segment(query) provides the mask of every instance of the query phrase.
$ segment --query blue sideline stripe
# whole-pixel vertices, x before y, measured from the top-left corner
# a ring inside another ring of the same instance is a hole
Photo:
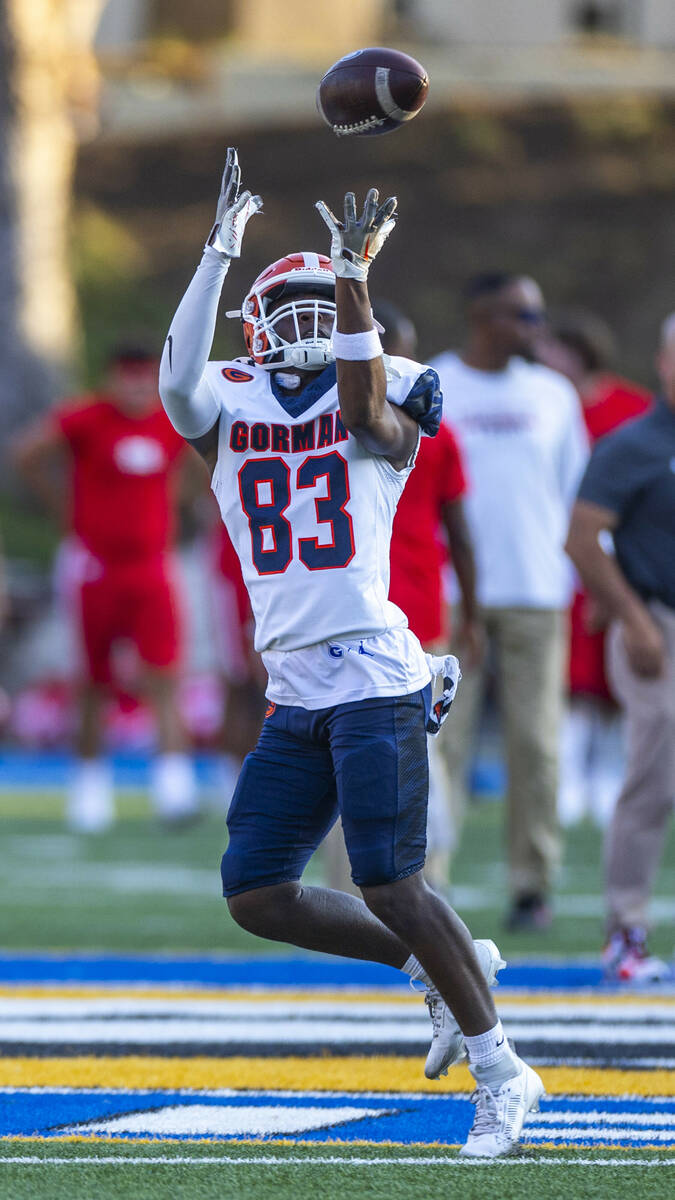
[[[73,956],[7,954],[0,957],[0,982],[23,983],[154,983],[246,988],[257,987],[284,988],[324,987],[396,988],[406,984],[408,977],[395,969],[378,964],[316,955],[310,958],[185,957],[147,958],[140,956],[79,955]],[[511,965],[499,974],[500,984],[510,988],[539,989],[571,989],[598,986],[602,981],[602,967],[593,964],[529,962]]]
[[[26,750],[7,748],[0,750],[0,789],[23,788],[49,788],[62,789],[67,784],[74,762],[72,752],[64,750]],[[149,785],[151,756],[148,752],[140,750],[135,752],[116,752],[108,756],[117,786],[133,788],[145,788]],[[474,763],[471,773],[471,792],[485,796],[502,795],[505,785],[504,767],[498,759],[482,758]],[[220,782],[218,756],[206,753],[193,756],[199,782],[203,786],[217,788]]]
[[[5,749],[0,751],[0,789],[22,788],[63,789],[69,780],[75,760],[70,751],[28,751]],[[113,769],[114,780],[117,786],[142,789],[149,787],[151,756],[143,751],[132,752],[117,752],[106,757]],[[193,760],[199,783],[207,787],[219,787],[219,761],[215,754],[195,754]]]

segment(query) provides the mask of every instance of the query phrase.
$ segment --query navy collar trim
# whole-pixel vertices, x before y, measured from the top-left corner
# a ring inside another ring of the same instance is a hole
[[[270,384],[274,397],[287,414],[293,418],[301,416],[336,384],[336,367],[334,362],[325,367],[323,371],[303,388],[299,394],[294,395],[281,389],[277,384],[275,373],[270,373]]]

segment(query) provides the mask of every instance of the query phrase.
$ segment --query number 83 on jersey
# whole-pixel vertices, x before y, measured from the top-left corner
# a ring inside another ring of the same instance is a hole
[[[307,457],[298,468],[292,467],[281,457],[247,461],[237,474],[242,508],[248,520],[251,540],[252,561],[259,575],[282,574],[295,556],[311,571],[339,569],[348,566],[355,552],[352,518],[346,508],[350,497],[347,461],[336,450],[322,455]],[[286,514],[294,496],[302,496],[304,489],[312,490],[317,530],[312,537],[296,535]]]

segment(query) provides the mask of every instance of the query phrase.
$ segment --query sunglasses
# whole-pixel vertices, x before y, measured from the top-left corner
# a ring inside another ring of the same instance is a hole
[[[534,325],[540,325],[545,323],[547,319],[547,312],[543,309],[518,308],[518,309],[503,310],[501,315],[519,322]]]

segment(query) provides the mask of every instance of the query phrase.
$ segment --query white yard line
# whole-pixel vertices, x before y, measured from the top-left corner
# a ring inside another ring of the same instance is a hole
[[[167,1017],[152,1019],[113,1017],[106,1020],[98,1016],[89,1020],[53,1020],[46,1017],[24,1020],[6,1020],[0,1024],[0,1041],[5,1043],[64,1044],[182,1044],[277,1044],[281,1042],[291,1045],[350,1044],[376,1044],[395,1049],[397,1045],[420,1041],[420,1045],[428,1043],[428,1017],[422,1012],[412,1020],[350,1020],[346,1018],[309,1020],[301,1013],[294,1019],[251,1018],[250,1009],[248,1019],[214,1020],[211,1014],[203,1019]],[[571,1024],[554,1022],[538,1024],[532,1017],[527,1021],[506,1021],[507,1034],[517,1041],[540,1040],[562,1049],[568,1042],[596,1046],[657,1045],[670,1050],[675,1043],[675,1023],[671,1017],[668,1022],[623,1024],[608,1020],[603,1026],[580,1021]]]
[[[393,1017],[399,1022],[427,1027],[428,1019],[422,1000],[416,1005],[407,998],[384,997],[376,1002],[347,999],[322,999],[320,995],[290,1001],[279,997],[261,997],[253,994],[245,999],[229,999],[225,997],[155,997],[112,994],[108,996],[78,997],[41,996],[33,997],[0,997],[0,1020],[58,1019],[89,1020],[96,1017],[157,1017],[238,1019],[244,1017],[255,1021],[328,1018],[335,1020],[380,1022],[383,1017]],[[675,1024],[675,997],[646,1005],[634,1001],[603,1007],[601,998],[574,1004],[538,999],[536,1004],[511,1000],[501,1001],[499,1007],[502,1020],[528,1022],[534,1026],[543,1026],[561,1020],[573,1027],[583,1024],[640,1025]]]
[[[605,1142],[636,1141],[664,1142],[672,1145],[674,1136],[672,1127],[665,1130],[650,1128],[633,1129],[625,1128],[608,1128],[601,1124],[597,1126],[575,1125],[568,1120],[558,1128],[543,1124],[528,1124],[525,1128],[525,1135],[528,1139],[547,1140],[564,1140],[567,1145],[586,1141]],[[566,1118],[576,1115],[567,1113]]]
[[[182,1165],[218,1167],[223,1164],[233,1165],[280,1166],[291,1164],[310,1166],[321,1165],[364,1166],[370,1167],[400,1165],[420,1166],[437,1165],[464,1167],[523,1165],[549,1165],[614,1167],[619,1166],[652,1167],[675,1166],[675,1156],[667,1158],[628,1158],[526,1157],[514,1157],[495,1160],[473,1160],[443,1156],[397,1157],[381,1158],[358,1158],[342,1156],[269,1156],[261,1155],[253,1157],[219,1156],[157,1156],[88,1155],[75,1157],[0,1156],[0,1165],[104,1165],[108,1163],[134,1165]]]

